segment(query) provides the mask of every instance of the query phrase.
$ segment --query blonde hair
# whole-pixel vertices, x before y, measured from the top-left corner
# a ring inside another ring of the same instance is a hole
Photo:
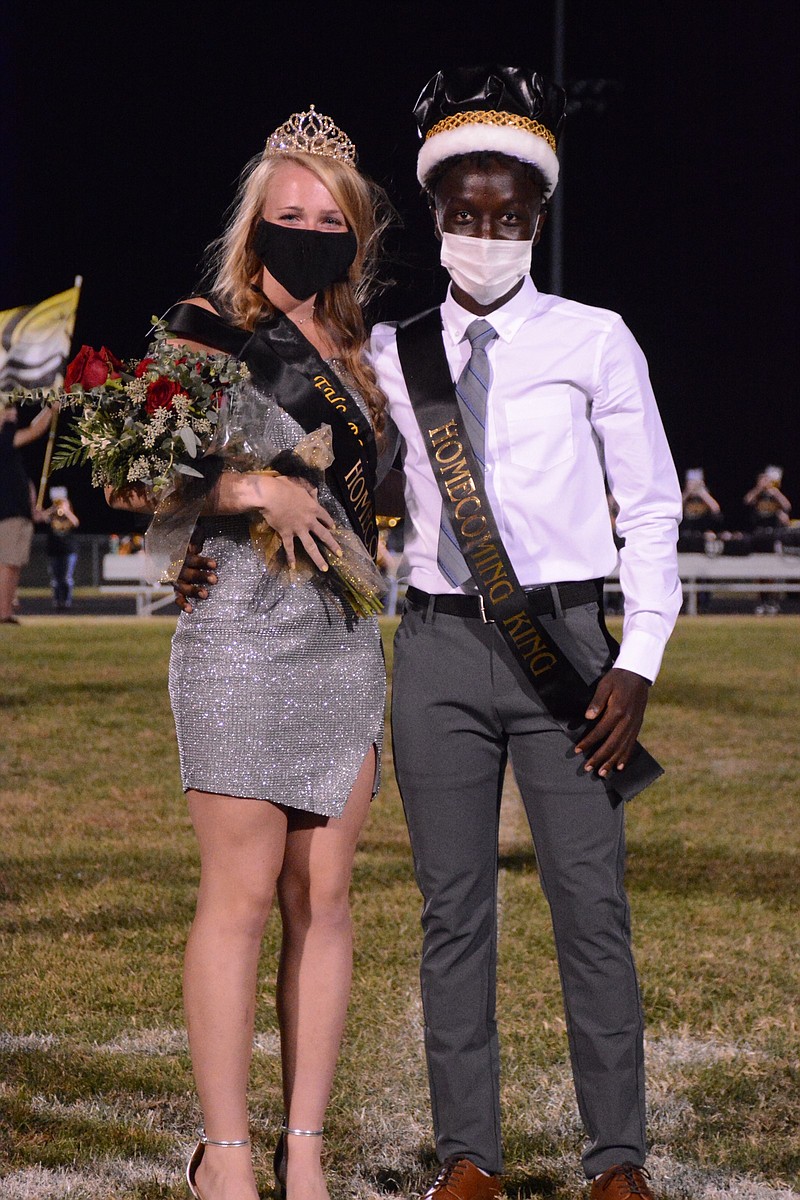
[[[245,166],[225,231],[209,249],[207,278],[213,297],[238,326],[252,330],[260,317],[273,315],[275,307],[252,283],[263,267],[252,247],[253,231],[262,213],[263,205],[271,180],[284,162],[296,163],[311,172],[330,193],[357,239],[357,253],[346,279],[329,286],[317,296],[315,318],[339,348],[339,356],[368,405],[376,435],[383,431],[385,398],[377,383],[375,374],[362,353],[368,336],[361,308],[378,287],[377,275],[381,237],[397,215],[383,189],[347,163],[331,158],[295,151],[278,154],[259,154]]]

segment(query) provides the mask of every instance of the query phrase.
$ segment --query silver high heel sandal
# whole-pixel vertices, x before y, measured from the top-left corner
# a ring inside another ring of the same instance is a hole
[[[274,1194],[275,1200],[287,1200],[286,1180],[287,1162],[286,1135],[309,1137],[322,1137],[324,1133],[324,1128],[319,1130],[306,1130],[289,1128],[285,1116],[281,1126],[281,1131],[274,1155],[273,1164],[275,1179],[275,1185]]]
[[[195,1200],[204,1200],[197,1188],[195,1181],[196,1173],[203,1159],[207,1145],[223,1147],[235,1147],[244,1146],[250,1144],[250,1139],[224,1141],[211,1139],[207,1137],[204,1130],[201,1130],[198,1142],[187,1166],[186,1173],[186,1180],[190,1191]]]

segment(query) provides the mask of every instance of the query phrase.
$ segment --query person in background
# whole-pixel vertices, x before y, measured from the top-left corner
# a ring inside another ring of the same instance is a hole
[[[0,406],[0,623],[14,625],[21,623],[13,612],[21,571],[29,560],[34,527],[35,492],[19,452],[22,447],[36,440],[48,432],[52,418],[52,408],[43,408],[26,427],[19,427],[17,410],[14,405]]]
[[[705,553],[711,556],[724,552],[725,543],[721,536],[723,520],[721,507],[706,487],[703,468],[691,468],[686,471],[684,487],[682,493],[682,517],[678,533],[678,553]],[[712,594],[707,589],[697,593],[698,611],[707,612],[710,607]]]
[[[743,502],[748,510],[754,550],[773,550],[775,541],[779,539],[780,532],[790,524],[791,503],[781,490],[784,469],[775,465],[768,465],[757,477],[755,484],[743,497]]]
[[[790,524],[791,503],[781,490],[783,471],[779,465],[768,465],[757,477],[755,484],[743,497],[743,502],[748,510],[752,551],[772,552],[780,542],[781,534]],[[761,591],[754,612],[758,615],[775,615],[781,610],[775,594]]]
[[[47,523],[46,550],[54,607],[56,611],[68,611],[72,606],[75,568],[78,556],[78,542],[75,532],[80,522],[72,507],[66,487],[50,487],[50,507],[35,512],[36,523]]]
[[[708,542],[716,540],[718,533],[722,530],[723,519],[720,505],[707,488],[702,468],[691,468],[686,471],[684,487],[682,491],[682,517],[679,529],[678,552],[706,552]]]

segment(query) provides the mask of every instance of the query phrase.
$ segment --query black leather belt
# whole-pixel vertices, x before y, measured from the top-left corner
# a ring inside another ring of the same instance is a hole
[[[572,581],[524,589],[528,603],[534,615],[555,615],[556,609],[552,589],[556,589],[561,608],[565,609],[597,601],[602,587],[602,580]],[[433,597],[433,612],[467,618],[478,618],[488,623],[492,620],[486,613],[481,595],[440,594]],[[431,599],[431,595],[413,586],[408,586],[405,598],[416,608],[427,608]]]

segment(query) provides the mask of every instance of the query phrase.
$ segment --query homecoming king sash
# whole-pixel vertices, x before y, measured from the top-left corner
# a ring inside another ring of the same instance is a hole
[[[483,474],[464,428],[443,342],[439,307],[400,323],[397,328],[398,355],[412,406],[421,431],[444,509],[488,615],[508,645],[526,683],[577,745],[591,724],[583,717],[598,681],[585,679],[569,658],[562,645],[534,613],[511,565],[486,493]],[[663,769],[638,742],[624,770],[602,780],[609,791],[626,801],[663,774]],[[609,647],[615,655],[619,647],[604,628]]]

